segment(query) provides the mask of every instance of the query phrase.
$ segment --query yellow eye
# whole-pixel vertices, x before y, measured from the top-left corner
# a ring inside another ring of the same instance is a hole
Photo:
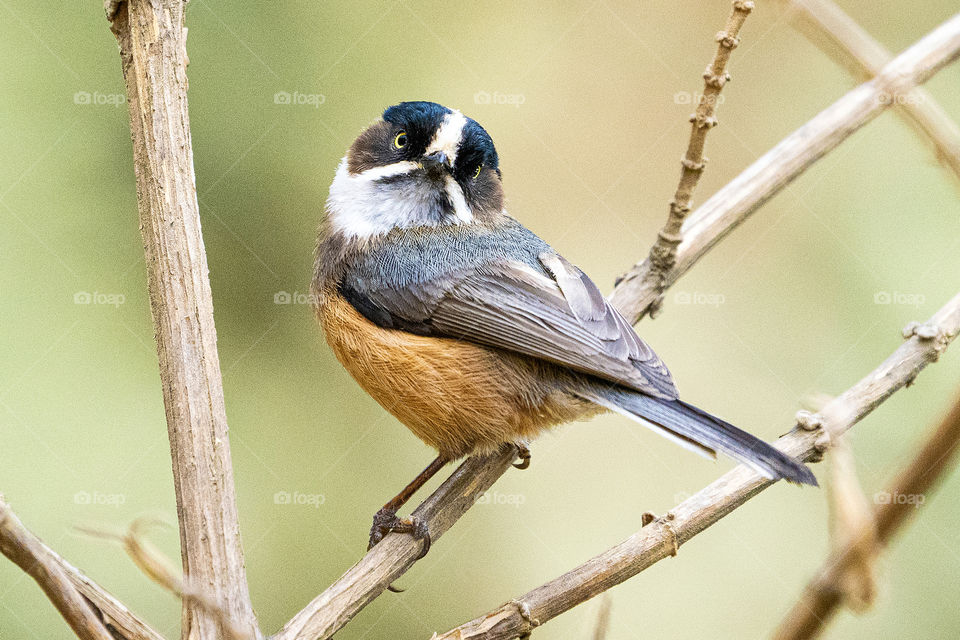
[[[474,180],[478,178],[483,168],[483,164],[482,163],[477,166],[477,167],[472,177]]]
[[[405,131],[401,131],[395,136],[393,143],[396,148],[400,149],[406,146],[408,141],[407,139],[407,135]]]

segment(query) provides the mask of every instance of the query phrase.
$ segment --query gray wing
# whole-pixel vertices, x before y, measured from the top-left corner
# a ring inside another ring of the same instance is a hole
[[[362,313],[379,324],[423,334],[456,338],[540,358],[662,398],[675,399],[678,395],[669,371],[652,349],[638,337],[629,324],[607,301],[592,281],[579,269],[554,252],[548,251],[538,255],[542,271],[522,262],[503,261],[425,282],[410,284],[404,287],[367,290],[358,301],[356,291],[345,292]]]

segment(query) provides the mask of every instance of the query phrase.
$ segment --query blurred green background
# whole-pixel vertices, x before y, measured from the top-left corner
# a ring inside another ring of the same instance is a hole
[[[252,596],[264,630],[271,633],[361,556],[371,514],[431,459],[433,454],[361,391],[330,354],[303,298],[309,283],[314,234],[336,164],[353,138],[390,103],[423,98],[461,109],[487,127],[500,150],[509,210],[609,290],[616,276],[644,255],[664,220],[688,133],[687,116],[730,2],[357,2],[233,3],[194,0],[188,8],[190,103],[198,189],[213,291],[242,527]],[[178,634],[179,604],[138,572],[117,546],[77,534],[76,525],[121,528],[141,514],[175,520],[175,503],[138,224],[127,112],[116,45],[97,2],[19,3],[0,1],[0,149],[0,296],[0,489],[29,528],[173,638]],[[770,440],[789,429],[803,397],[842,392],[900,344],[899,329],[910,320],[926,319],[956,292],[960,270],[960,207],[957,182],[894,112],[886,112],[806,173],[705,258],[668,293],[663,315],[638,327],[670,366],[685,397]],[[337,638],[427,638],[523,593],[637,531],[642,511],[665,511],[733,466],[727,459],[711,464],[617,416],[560,428],[536,442],[531,470],[510,473],[401,581],[405,594],[386,594],[361,613]],[[760,638],[769,633],[823,558],[828,544],[825,491],[777,485],[639,577],[613,590],[610,638]],[[695,198],[699,202],[853,85],[852,79],[790,27],[779,5],[761,2],[744,27],[707,153],[711,161]],[[881,563],[882,593],[872,613],[840,615],[828,638],[958,637],[955,578],[960,570],[960,474],[954,473]],[[950,351],[909,389],[898,394],[851,432],[862,481],[868,494],[878,491],[952,401],[960,374],[960,354]],[[957,10],[953,0],[912,3],[857,0],[840,4],[892,51],[907,47]],[[32,581],[5,560],[0,563],[0,638],[67,638],[69,631]],[[600,604],[596,599],[551,622],[533,637],[589,638]],[[933,96],[960,120],[960,66],[952,66],[927,84]],[[179,537],[174,528],[154,532],[152,539],[177,562]],[[274,303],[279,292],[291,294],[291,304]]]

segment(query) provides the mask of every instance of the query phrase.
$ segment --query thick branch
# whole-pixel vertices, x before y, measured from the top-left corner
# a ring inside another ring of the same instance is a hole
[[[675,264],[677,247],[682,239],[680,233],[683,222],[689,212],[693,193],[707,161],[703,154],[707,132],[718,124],[715,114],[722,88],[730,78],[725,68],[733,50],[740,43],[739,32],[747,17],[755,7],[752,1],[735,0],[724,30],[717,34],[718,48],[712,63],[704,71],[704,90],[697,103],[696,110],[690,117],[691,129],[687,150],[681,162],[681,176],[674,197],[670,203],[668,218],[650,251],[649,259],[659,279],[660,292],[662,293],[665,275]]]
[[[859,80],[866,80],[877,74],[893,58],[890,53],[839,7],[830,0],[788,0],[786,4],[793,10],[790,15],[799,30]],[[960,128],[925,89],[917,87],[895,101],[895,105],[908,122],[933,144],[937,156],[960,178]]]
[[[82,640],[115,640],[94,610],[75,587],[61,567],[47,555],[44,545],[25,528],[3,499],[0,496],[0,551],[36,581],[76,635]]]
[[[943,24],[885,66],[876,78],[857,87],[782,141],[704,203],[684,223],[676,263],[663,281],[649,258],[636,265],[622,278],[611,299],[619,309],[630,312],[626,317],[634,322],[654,309],[663,285],[669,285],[681,276],[715,244],[811,165],[884,110],[960,55],[960,14]]]
[[[779,640],[799,640],[817,637],[843,602],[843,592],[837,588],[841,578],[855,560],[864,537],[874,534],[881,546],[887,544],[895,533],[914,515],[918,507],[929,494],[953,466],[960,444],[960,397],[952,409],[911,460],[900,472],[885,493],[889,500],[876,507],[872,524],[859,536],[853,537],[847,545],[830,555],[815,577],[806,587],[800,599],[786,616],[773,637]]]
[[[140,221],[147,266],[150,300],[155,329],[179,516],[183,568],[186,579],[202,588],[226,611],[237,626],[253,635],[257,630],[246,579],[239,528],[208,271],[197,204],[187,101],[185,3],[179,0],[130,0],[108,10],[119,45],[130,113]],[[218,622],[203,614],[192,600],[184,600],[183,637],[207,639],[223,637]]]
[[[626,540],[563,575],[488,613],[435,638],[434,640],[507,640],[529,634],[534,628],[594,596],[632,577],[660,560],[675,554],[680,546],[773,483],[741,465],[685,501]],[[893,393],[911,382],[926,365],[935,361],[960,330],[960,293],[933,316],[927,324],[910,327],[910,338],[869,375],[827,405],[815,419],[804,422],[811,430],[797,428],[776,442],[776,446],[791,455],[804,460],[816,460],[828,446],[824,433],[841,434],[867,415]]]

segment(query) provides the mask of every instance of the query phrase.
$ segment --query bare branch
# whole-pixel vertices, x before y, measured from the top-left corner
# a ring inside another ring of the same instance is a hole
[[[331,637],[365,606],[401,576],[419,557],[423,542],[406,535],[390,534],[369,551],[359,562],[291,619],[272,640],[324,640]],[[433,539],[441,537],[511,465],[516,458],[516,449],[511,446],[492,456],[468,458],[423,504],[414,511],[413,516],[427,522]]]
[[[433,640],[507,640],[528,634],[536,627],[596,595],[632,577],[660,560],[676,554],[680,546],[773,483],[742,464],[624,541],[563,575],[492,611],[439,636]],[[924,325],[910,325],[908,340],[872,372],[813,416],[805,415],[800,426],[777,441],[776,446],[792,456],[805,460],[817,460],[829,446],[829,434],[842,434],[896,391],[911,382],[927,364],[936,360],[950,342],[960,331],[960,297],[959,293]]]
[[[857,79],[866,80],[874,76],[893,58],[886,49],[840,8],[830,0],[784,0],[795,26],[815,44],[845,68]],[[916,88],[897,98],[894,105],[910,124],[932,143],[939,159],[960,178],[960,128],[925,89]]]
[[[75,587],[61,567],[46,554],[44,545],[31,533],[26,529],[4,500],[0,496],[0,551],[36,581],[76,635],[82,640],[115,640],[94,610]]]
[[[112,30],[118,40],[130,112],[140,223],[147,265],[149,290],[172,458],[179,519],[184,575],[193,584],[201,585],[239,627],[255,636],[258,632],[247,583],[242,552],[208,272],[197,204],[187,101],[185,3],[180,0],[133,0],[108,6]],[[223,637],[217,621],[202,614],[194,600],[184,600],[183,637],[202,640]]]
[[[662,282],[649,258],[634,266],[620,281],[611,298],[614,303],[633,323],[655,307],[663,286],[668,286],[680,277],[715,244],[822,156],[832,150],[858,129],[960,55],[960,14],[943,24],[885,66],[876,78],[857,87],[782,141],[719,191],[689,216],[681,232],[683,239],[677,249],[676,263]]]
[[[790,610],[773,636],[779,640],[798,640],[816,637],[845,600],[842,589],[837,588],[843,577],[858,560],[859,550],[864,540],[875,534],[880,545],[885,545],[917,510],[921,503],[915,499],[919,496],[927,497],[955,462],[960,442],[960,397],[949,413],[934,432],[930,434],[920,449],[888,487],[886,494],[890,499],[875,508],[873,522],[861,530],[860,536],[853,537],[847,545],[831,554],[814,578],[807,586],[797,604]],[[899,500],[899,495],[907,499]]]
[[[682,240],[681,227],[690,210],[692,195],[707,162],[703,152],[708,131],[718,124],[715,114],[722,88],[730,78],[725,68],[733,50],[740,43],[739,32],[747,17],[755,7],[752,1],[735,0],[724,30],[717,34],[718,47],[713,61],[704,72],[704,90],[698,101],[695,113],[690,116],[691,130],[687,150],[681,162],[681,175],[676,192],[670,203],[668,219],[651,248],[648,259],[652,267],[651,279],[657,279],[658,293],[663,293],[665,276],[675,264],[678,246]]]

